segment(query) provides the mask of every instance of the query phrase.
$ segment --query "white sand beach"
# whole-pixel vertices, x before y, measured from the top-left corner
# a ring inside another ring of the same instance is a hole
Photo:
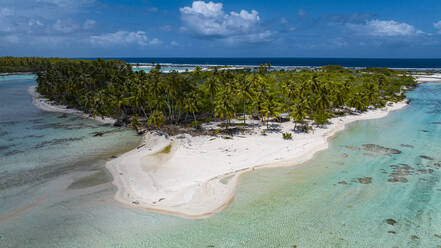
[[[279,123],[278,132],[267,132],[265,136],[260,133],[266,128],[263,124],[256,128],[253,133],[228,137],[178,135],[171,137],[152,133],[146,134],[143,142],[139,147],[108,162],[106,166],[114,177],[113,183],[117,188],[115,199],[122,203],[133,207],[191,218],[201,218],[206,217],[221,210],[232,201],[237,183],[241,174],[248,171],[264,168],[298,165],[312,158],[316,152],[326,149],[328,145],[328,138],[345,128],[346,124],[356,121],[385,117],[389,112],[405,107],[407,104],[403,101],[386,107],[382,109],[371,110],[358,115],[353,115],[331,119],[326,128],[316,128],[310,133],[293,133],[294,124],[291,122]],[[281,132],[290,132],[294,135],[292,140],[284,140]]]
[[[414,77],[417,81],[417,82],[421,83],[428,82],[441,82],[441,74],[432,74],[430,75],[414,75]]]
[[[44,111],[51,112],[57,112],[69,114],[73,114],[83,118],[94,120],[104,124],[114,124],[116,120],[112,118],[108,117],[101,118],[101,117],[94,117],[79,110],[67,108],[66,106],[62,105],[58,105],[54,103],[48,99],[41,96],[36,90],[36,86],[30,86],[28,89],[29,94],[31,94],[33,98],[33,104],[40,109]]]
[[[315,153],[328,148],[328,138],[344,129],[345,125],[355,121],[379,118],[384,117],[390,112],[407,106],[404,100],[381,109],[371,110],[358,115],[352,115],[331,119],[329,124],[324,128],[316,128],[308,133],[292,133],[294,124],[290,122],[278,123],[277,131],[268,131],[265,136],[260,133],[267,128],[257,121],[259,127],[254,128],[252,134],[236,135],[232,137],[222,136],[200,136],[180,135],[169,137],[156,133],[147,133],[138,148],[124,154],[117,158],[107,162],[106,167],[112,174],[117,191],[115,198],[118,202],[137,208],[191,218],[201,218],[206,217],[221,210],[229,204],[234,197],[235,188],[242,173],[257,169],[299,165],[311,159]],[[94,119],[79,110],[69,109],[61,105],[55,105],[47,99],[41,97],[32,85],[29,89],[35,105],[44,111],[59,112],[73,114],[86,118]],[[441,81],[441,74],[415,76],[418,82]],[[293,140],[285,140],[281,137],[283,132],[289,132],[293,134]],[[116,120],[109,118],[95,118],[95,120],[105,123],[112,123]]]

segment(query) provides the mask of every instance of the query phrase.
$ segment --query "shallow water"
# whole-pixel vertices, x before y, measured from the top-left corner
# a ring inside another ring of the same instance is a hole
[[[5,221],[0,221],[0,243],[8,247],[294,247],[385,247],[439,247],[441,243],[441,144],[441,84],[427,83],[420,86],[414,91],[407,94],[413,100],[407,108],[391,113],[387,118],[353,123],[331,140],[329,149],[320,153],[311,161],[301,166],[257,171],[242,176],[234,201],[224,211],[202,220],[191,220],[133,209],[118,204],[112,201],[114,190],[110,185],[93,189],[70,190],[68,195],[63,195]],[[16,198],[24,197],[25,193],[18,192]],[[56,185],[64,180],[55,180],[52,184]]]
[[[80,178],[84,175],[94,174],[100,171],[105,161],[110,158],[113,154],[122,152],[134,147],[138,144],[139,138],[131,131],[127,129],[119,129],[88,120],[82,119],[76,116],[57,113],[50,113],[41,111],[32,104],[32,98],[27,91],[28,87],[35,84],[34,76],[29,75],[0,76],[0,224],[3,228],[5,224],[1,222],[7,216],[13,215],[17,209],[26,208],[44,197],[45,201],[52,201],[52,195],[48,195],[48,185],[64,177],[65,184],[69,184],[77,179],[73,175]],[[106,174],[107,179],[104,181],[102,173],[97,175],[101,178],[96,184],[110,181],[111,177]],[[93,136],[97,132],[104,132],[103,136],[97,137]],[[59,192],[65,189],[59,188]]]

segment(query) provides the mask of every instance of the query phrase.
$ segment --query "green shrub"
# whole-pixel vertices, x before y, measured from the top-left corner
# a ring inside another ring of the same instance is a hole
[[[283,139],[288,140],[292,140],[292,134],[290,133],[283,133],[282,135]]]
[[[193,120],[191,124],[192,126],[192,127],[197,129],[201,129],[201,122],[196,120],[194,122]]]

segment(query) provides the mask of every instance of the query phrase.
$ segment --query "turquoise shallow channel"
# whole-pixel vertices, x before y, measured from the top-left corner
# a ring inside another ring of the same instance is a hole
[[[113,201],[115,191],[101,166],[110,156],[134,147],[140,141],[131,131],[102,126],[93,122],[59,114],[41,112],[33,107],[25,90],[34,80],[0,80],[0,147],[7,147],[0,151],[0,247],[380,247],[441,247],[441,84],[425,83],[406,95],[412,100],[410,105],[389,115],[385,118],[353,123],[330,140],[330,149],[317,154],[314,159],[300,166],[255,171],[242,176],[233,202],[224,210],[206,219],[192,220],[128,208]],[[101,137],[90,135],[98,130],[110,131]]]

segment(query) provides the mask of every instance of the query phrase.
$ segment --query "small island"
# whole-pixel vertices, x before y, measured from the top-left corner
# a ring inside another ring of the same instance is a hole
[[[298,165],[312,158],[316,152],[327,148],[327,139],[353,121],[385,117],[389,112],[406,106],[404,93],[417,85],[416,79],[406,71],[381,68],[351,69],[333,65],[307,69],[277,70],[268,64],[249,68],[207,68],[195,67],[193,71],[161,73],[159,64],[148,72],[132,70],[132,65],[118,60],[96,60],[40,59],[30,61],[30,66],[37,74],[37,87],[30,89],[35,104],[44,110],[70,113],[116,125],[132,127],[140,135],[144,135],[143,142],[136,149],[108,162],[106,166],[113,176],[113,183],[117,187],[116,200],[133,207],[193,218],[206,217],[224,208],[233,198],[236,185],[241,174],[248,171],[263,168]]]

